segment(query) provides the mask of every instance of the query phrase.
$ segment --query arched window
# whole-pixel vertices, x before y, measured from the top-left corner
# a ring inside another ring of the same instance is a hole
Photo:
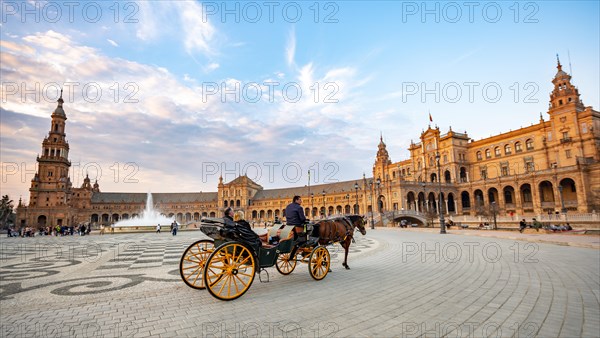
[[[528,150],[532,150],[534,149],[533,140],[531,139],[527,139],[526,142],[526,149]]]
[[[501,156],[501,152],[500,147],[495,147],[494,152],[495,156],[497,157]]]
[[[508,144],[507,143],[504,147],[505,156],[506,155],[510,155],[512,151],[511,150],[511,146]]]
[[[481,151],[478,151],[476,154],[477,160],[480,160],[478,161],[482,160],[482,155]]]
[[[515,145],[515,150],[517,153],[522,152],[522,147],[521,142],[516,142]]]
[[[485,152],[486,159],[492,158],[491,157],[491,153],[490,149],[486,149]]]

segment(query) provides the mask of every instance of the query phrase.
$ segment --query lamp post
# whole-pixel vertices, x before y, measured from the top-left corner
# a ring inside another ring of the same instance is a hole
[[[371,229],[375,230],[374,223],[374,219],[373,214],[374,210],[373,205],[373,181],[369,182],[370,193],[371,197]]]
[[[494,230],[497,230],[497,206],[495,201],[493,202],[492,203],[492,208],[493,218],[494,226]]]
[[[356,204],[354,208],[353,207],[354,211],[355,214],[359,214],[358,205],[358,190],[359,186],[357,182],[355,182],[354,187],[355,188]]]
[[[438,203],[440,227],[440,234],[446,234],[445,221],[443,213],[443,206],[441,180],[441,175],[440,156],[439,152],[437,152],[435,157],[437,162],[438,172],[438,180],[439,194]]]
[[[314,218],[315,215],[313,214],[314,212],[314,194],[312,191],[310,195],[311,197],[311,218]]]
[[[349,206],[349,203],[350,195],[348,194],[347,193],[345,197],[347,205]],[[345,208],[344,206],[344,210],[343,214],[347,213],[346,212]]]
[[[383,226],[383,205],[380,206],[379,202],[381,201],[379,199],[381,194],[380,192],[381,180],[379,177],[376,182],[377,188],[377,206],[380,214],[380,218],[382,226]]]
[[[565,207],[563,195],[563,186],[559,184],[559,186],[558,186],[561,202],[561,213],[566,214],[567,211]]]
[[[423,183],[422,181],[421,186],[423,189],[423,202],[421,206],[422,210],[422,211],[420,212],[425,213],[425,204],[426,198],[425,189],[426,185],[424,181]]]
[[[322,192],[323,202],[323,218],[325,218],[326,214],[325,201],[325,197],[326,193],[324,189]]]

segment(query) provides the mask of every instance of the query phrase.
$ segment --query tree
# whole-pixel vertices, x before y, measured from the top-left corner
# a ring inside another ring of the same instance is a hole
[[[14,209],[13,201],[9,199],[9,195],[4,195],[1,200],[0,203],[0,225],[1,227],[5,227],[10,219],[13,218],[13,207]]]

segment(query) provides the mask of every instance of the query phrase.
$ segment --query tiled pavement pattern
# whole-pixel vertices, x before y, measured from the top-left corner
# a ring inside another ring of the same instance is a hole
[[[109,236],[12,238],[0,238],[0,336],[5,337],[133,336],[286,337],[367,337],[468,337],[495,336],[510,337],[598,337],[600,332],[600,250],[594,249],[473,236],[440,235],[434,233],[379,229],[359,237],[349,258],[350,271],[341,268],[340,253],[335,248],[333,270],[324,280],[316,282],[309,276],[306,265],[299,265],[290,276],[280,276],[274,268],[269,270],[270,283],[260,283],[257,278],[248,292],[236,301],[225,302],[214,299],[204,290],[192,290],[180,280],[177,268],[180,255],[187,246],[200,237],[197,232],[183,232],[174,237],[167,234],[122,234]]]

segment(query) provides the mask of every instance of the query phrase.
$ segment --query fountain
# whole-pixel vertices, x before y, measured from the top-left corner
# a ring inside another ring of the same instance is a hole
[[[114,224],[115,232],[134,232],[141,231],[139,232],[155,231],[157,224],[161,224],[161,231],[169,231],[170,225],[174,220],[174,218],[170,218],[162,215],[154,209],[152,193],[148,193],[147,197],[145,210],[142,211],[141,216],[128,219],[122,220]]]

